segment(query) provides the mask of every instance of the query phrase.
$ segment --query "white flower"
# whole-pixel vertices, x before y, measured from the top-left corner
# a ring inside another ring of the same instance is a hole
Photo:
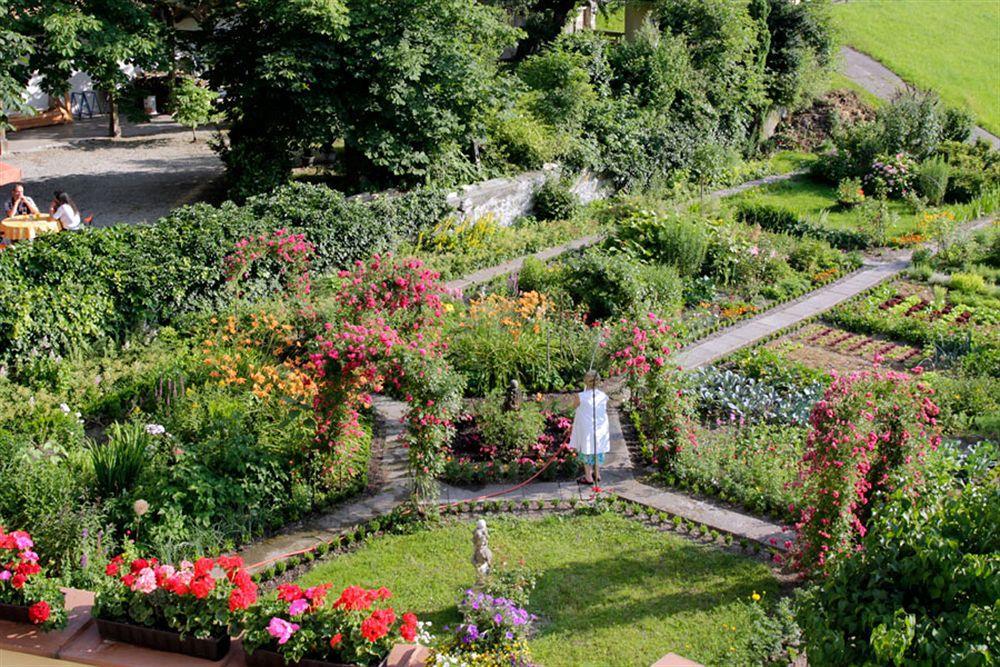
[[[146,424],[145,429],[147,434],[156,436],[157,435],[163,435],[166,431],[165,427],[159,424],[152,423]]]
[[[68,414],[72,411],[66,403],[61,403],[59,407],[62,412],[66,414]]]

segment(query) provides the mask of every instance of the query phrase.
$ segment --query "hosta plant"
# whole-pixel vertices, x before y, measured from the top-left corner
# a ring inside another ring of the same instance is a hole
[[[322,584],[305,589],[293,584],[279,585],[276,594],[260,601],[247,615],[243,643],[249,653],[264,648],[278,653],[291,665],[306,657],[346,664],[367,665],[378,664],[389,652],[395,642],[416,642],[421,629],[416,616],[411,613],[397,613],[387,602],[392,596],[387,588],[369,589],[351,585],[344,589],[333,602],[327,596],[333,584]]]
[[[150,627],[164,628],[199,638],[216,638],[228,635],[238,624],[246,610],[257,601],[257,588],[239,557],[199,558],[193,562],[183,560],[178,567],[160,562],[155,558],[134,558],[130,553],[114,557],[105,567],[105,576],[98,587],[94,610],[94,617]]]
[[[34,550],[34,543],[29,533],[17,530],[7,533],[0,526],[0,604],[4,604],[28,607],[29,617],[32,623],[48,630],[64,626],[67,621],[63,596],[56,581],[47,577],[39,563],[39,556]]]

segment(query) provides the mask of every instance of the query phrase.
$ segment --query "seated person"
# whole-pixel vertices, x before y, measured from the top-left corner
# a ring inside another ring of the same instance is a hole
[[[16,215],[37,214],[39,211],[33,200],[24,194],[24,186],[20,183],[15,183],[12,189],[10,198],[5,204],[3,210],[4,217],[12,217]]]
[[[58,191],[54,193],[54,198],[50,208],[51,215],[59,222],[62,229],[69,231],[76,231],[81,229],[81,217],[78,209],[68,194],[62,191]]]

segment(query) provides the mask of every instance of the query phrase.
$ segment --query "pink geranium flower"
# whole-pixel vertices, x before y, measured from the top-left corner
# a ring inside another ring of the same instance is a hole
[[[273,637],[278,640],[278,644],[282,645],[288,642],[292,635],[300,629],[299,625],[274,616],[270,621],[267,629],[269,634]]]
[[[306,599],[302,598],[293,601],[289,606],[288,612],[290,616],[298,616],[307,611],[311,603]]]

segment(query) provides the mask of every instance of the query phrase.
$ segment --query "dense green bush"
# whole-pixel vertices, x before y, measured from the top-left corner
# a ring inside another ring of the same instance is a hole
[[[868,234],[851,230],[830,228],[801,219],[792,211],[775,205],[744,201],[739,204],[737,210],[737,218],[746,224],[757,225],[768,231],[791,234],[795,236],[810,237],[822,240],[837,248],[844,250],[859,250],[867,248],[872,244],[872,240]]]
[[[579,198],[571,189],[568,181],[557,177],[549,177],[535,191],[533,197],[533,212],[539,221],[567,220],[573,217],[580,205]]]
[[[1000,186],[1000,151],[991,148],[989,144],[982,140],[972,145],[958,142],[945,142],[940,145],[939,153],[946,161],[950,168],[950,176],[945,197],[946,201],[965,202],[973,200],[989,190]]]
[[[224,261],[241,238],[282,228],[305,233],[317,247],[313,269],[321,272],[343,267],[374,252],[387,250],[420,228],[436,223],[447,209],[442,196],[425,190],[393,198],[380,197],[370,201],[347,200],[340,194],[321,186],[291,185],[267,196],[253,198],[241,207],[228,202],[218,207],[201,204],[180,208],[151,226],[120,226],[90,230],[85,233],[52,235],[31,244],[20,244],[0,255],[0,359],[21,363],[41,355],[61,355],[108,340],[118,341],[144,326],[165,323],[183,314],[219,307],[228,300]],[[273,293],[278,275],[260,275],[254,284],[243,285],[250,295],[261,296]]]
[[[591,249],[581,255],[566,262],[562,284],[574,301],[584,307],[591,319],[602,320],[612,316],[640,314],[642,310],[668,313],[678,309],[683,302],[683,284],[676,269],[669,265],[649,265],[643,264],[623,253]]]
[[[705,260],[709,241],[705,220],[679,214],[661,215],[645,210],[636,210],[618,220],[608,245],[619,248],[646,262],[674,265],[683,277],[693,277],[698,275]]]
[[[804,633],[810,664],[823,665],[856,664],[987,664],[1000,639],[1000,561],[996,558],[1000,550],[1000,487],[995,466],[997,447],[985,442],[965,459],[955,451],[947,451],[927,474],[929,482],[918,496],[904,487],[891,495],[871,521],[858,554],[842,560],[808,592],[796,617]]]
[[[814,172],[833,184],[850,177],[860,177],[866,174],[879,155],[893,155],[905,153],[921,160],[933,155],[943,143],[961,134],[956,114],[948,112],[932,92],[907,91],[899,94],[888,104],[878,109],[875,121],[857,123],[841,127],[833,133],[832,140],[835,150],[819,159],[814,165]]]
[[[517,410],[505,410],[504,392],[495,391],[476,404],[474,411],[475,418],[487,445],[497,446],[497,458],[506,462],[512,461],[524,455],[543,433],[545,426],[545,420],[539,403],[532,401],[523,401]]]

